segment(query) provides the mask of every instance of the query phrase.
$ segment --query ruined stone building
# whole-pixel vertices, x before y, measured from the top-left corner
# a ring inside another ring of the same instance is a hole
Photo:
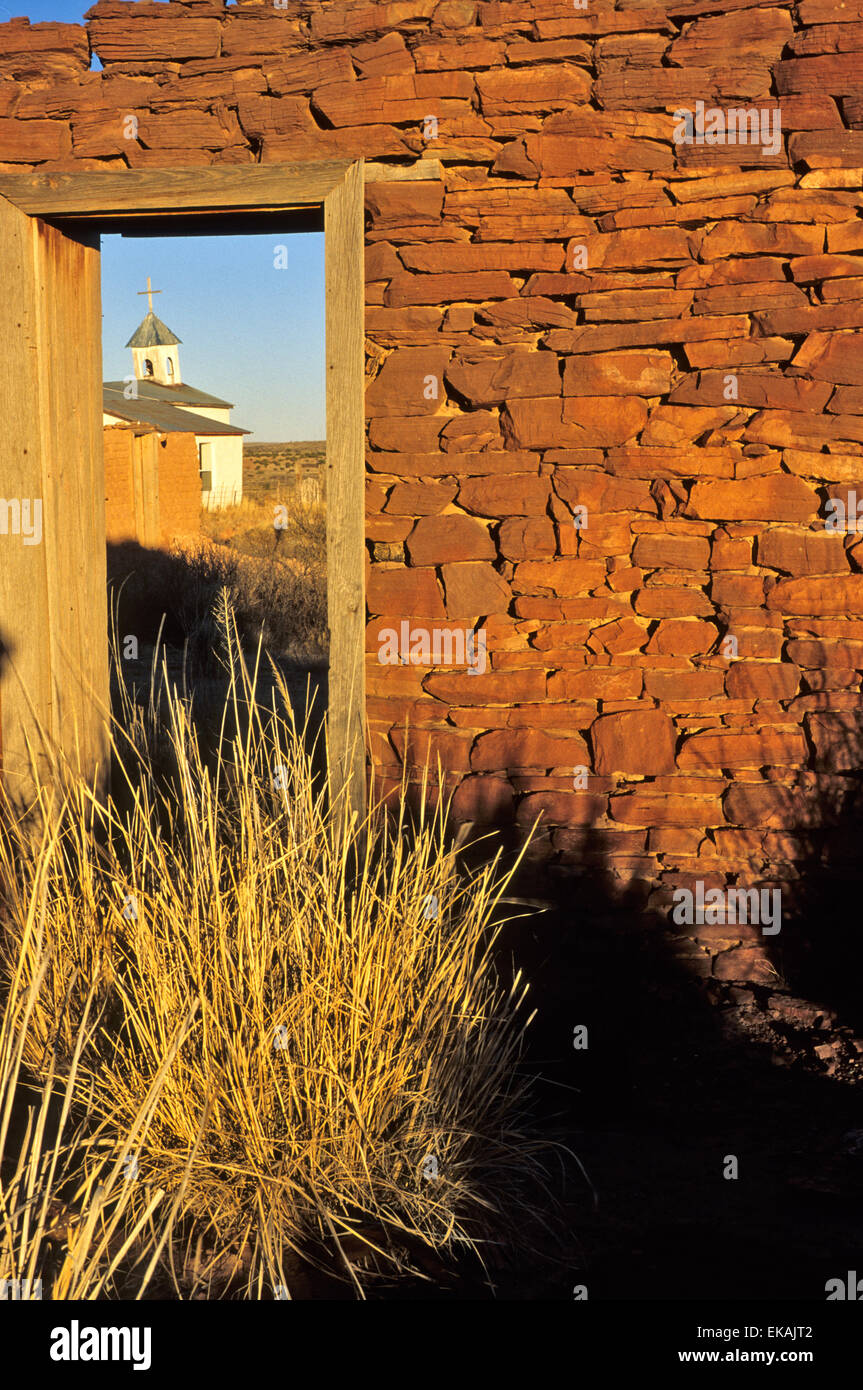
[[[526,829],[539,818],[531,858],[557,872],[587,862],[664,910],[678,886],[791,885],[812,856],[852,873],[860,856],[840,812],[860,762],[863,574],[856,501],[863,498],[863,9],[859,0],[683,0],[679,3],[549,0],[286,0],[286,4],[99,0],[82,25],[0,24],[0,193],[4,173],[203,168],[364,157],[391,177],[366,183],[368,721],[372,756],[384,784],[440,755],[459,819]],[[696,931],[692,951],[725,980],[744,982],[760,970],[749,929]],[[381,659],[391,638],[407,622],[407,659]]]

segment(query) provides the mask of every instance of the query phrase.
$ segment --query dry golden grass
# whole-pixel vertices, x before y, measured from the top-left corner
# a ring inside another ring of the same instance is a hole
[[[520,1066],[526,1018],[523,982],[501,988],[492,956],[507,879],[496,858],[468,877],[447,831],[442,804],[410,818],[404,797],[394,815],[376,807],[360,825],[338,797],[330,804],[303,731],[293,726],[287,691],[263,709],[225,611],[230,683],[217,755],[206,761],[184,700],[155,681],[149,710],[126,703],[113,735],[119,782],[114,797],[101,797],[71,776],[62,795],[41,786],[34,833],[7,813],[0,832],[5,1012],[2,1028],[0,1278],[51,1273],[53,1297],[140,1296],[154,1278],[171,1280],[175,1296],[224,1295],[226,1258],[242,1273],[241,1294],[257,1298],[290,1281],[295,1257],[337,1259],[362,1297],[369,1264],[390,1272],[422,1268],[424,1250],[443,1258],[513,1236],[513,1212],[542,1188],[549,1147],[532,1137],[528,1086]],[[40,1089],[25,1142],[13,1141],[8,1118],[20,1100],[22,1066]],[[49,1237],[52,1204],[64,1211],[69,1234],[56,1246]],[[133,1179],[117,1176],[131,1155],[137,1164]]]
[[[237,506],[203,513],[204,539],[197,545],[182,548],[191,573],[207,578],[222,572],[231,595],[232,604],[246,636],[256,638],[262,630],[268,650],[297,657],[323,657],[328,652],[327,600],[326,512],[323,503],[302,501],[294,482],[267,498],[247,497]]]

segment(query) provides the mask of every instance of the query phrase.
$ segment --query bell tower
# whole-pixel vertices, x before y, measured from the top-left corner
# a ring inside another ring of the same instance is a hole
[[[181,341],[153,313],[152,296],[162,291],[152,289],[149,275],[146,290],[137,293],[147,294],[149,306],[148,312],[126,346],[132,349],[134,373],[136,378],[141,381],[149,380],[166,387],[182,385],[178,348]]]

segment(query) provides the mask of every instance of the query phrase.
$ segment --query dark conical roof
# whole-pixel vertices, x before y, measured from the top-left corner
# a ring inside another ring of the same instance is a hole
[[[145,348],[157,346],[169,346],[178,344],[182,341],[173,334],[150,309],[125,347],[133,348]]]

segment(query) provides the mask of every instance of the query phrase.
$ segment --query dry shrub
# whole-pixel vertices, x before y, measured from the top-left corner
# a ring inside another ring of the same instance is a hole
[[[173,691],[143,712],[128,702],[114,734],[115,756],[127,788],[125,798],[100,797],[74,778],[61,798],[42,787],[36,837],[8,818],[0,839],[0,880],[6,880],[5,974],[13,997],[30,1001],[15,1046],[31,1074],[48,1089],[59,1083],[99,1137],[112,1136],[116,1153],[138,1151],[141,1176],[123,1187],[124,1234],[159,1217],[218,1254],[242,1252],[247,1295],[284,1283],[292,1252],[315,1258],[341,1251],[360,1296],[366,1276],[348,1250],[365,1249],[382,1269],[420,1268],[423,1250],[445,1256],[515,1237],[529,1203],[542,1192],[549,1146],[532,1137],[528,1085],[520,1066],[526,1019],[522,982],[502,988],[494,966],[495,920],[508,880],[496,858],[467,878],[446,829],[444,809],[423,807],[411,825],[404,796],[394,815],[376,807],[361,825],[315,776],[302,730],[294,728],[286,691],[265,710],[228,615],[224,617],[231,677],[222,740],[210,765],[202,755],[186,704]],[[149,753],[158,724],[173,750],[173,775],[160,776]],[[188,1270],[171,1238],[171,1266],[176,1292],[188,1293]]]
[[[169,551],[147,550],[135,545],[113,546],[109,554],[109,577],[114,587],[119,632],[135,634],[142,643],[155,643],[161,627],[164,640],[175,647],[187,647],[191,671],[200,674],[211,674],[210,654],[219,642],[212,614],[223,589],[228,592],[243,641],[253,646],[261,639],[269,653],[301,663],[322,661],[328,653],[326,562],[315,558],[316,540],[310,541],[308,553],[298,556],[265,552],[263,538],[260,553],[252,554],[203,538],[173,543]],[[275,534],[271,526],[267,541]]]

